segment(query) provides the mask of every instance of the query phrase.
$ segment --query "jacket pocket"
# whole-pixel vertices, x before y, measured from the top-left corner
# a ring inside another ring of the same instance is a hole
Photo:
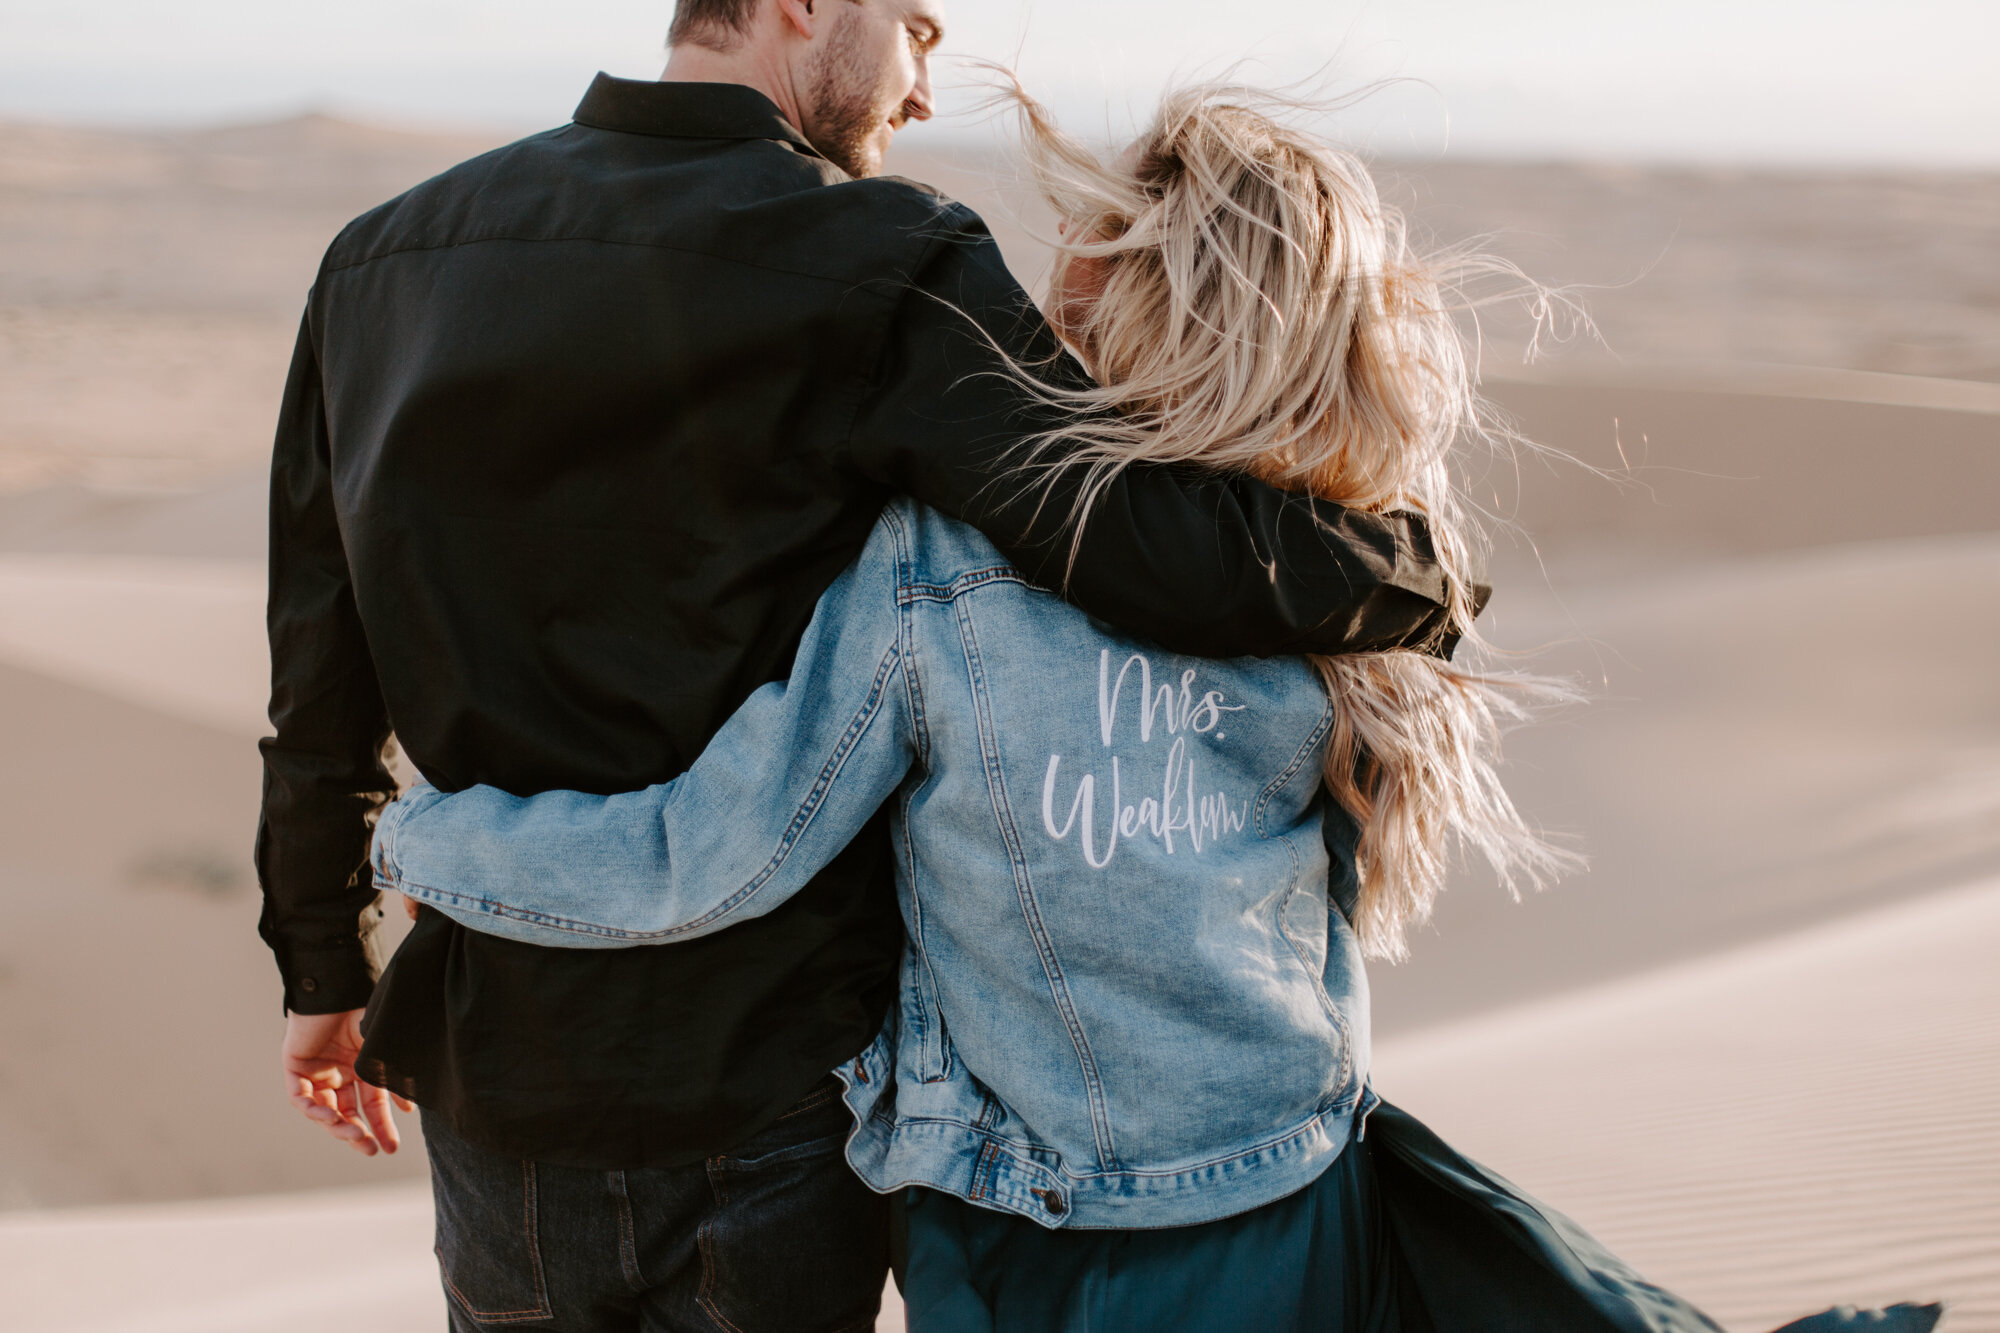
[[[1339,1067],[1335,1076],[1336,1094],[1344,1093],[1352,1079],[1354,1053],[1351,1029],[1342,1010],[1326,987],[1325,971],[1335,943],[1329,905],[1323,896],[1303,881],[1284,897],[1277,911],[1277,924],[1315,995],[1330,1026],[1330,1039],[1338,1048]]]
[[[1281,931],[1308,974],[1323,983],[1324,968],[1330,943],[1330,923],[1326,903],[1304,883],[1295,884],[1282,901],[1277,916]]]
[[[946,1081],[952,1073],[952,1048],[936,992],[935,976],[928,956],[923,950],[920,938],[913,935],[906,950],[902,1016],[904,1040],[915,1049],[914,1073],[922,1082],[931,1083]]]
[[[903,844],[898,849],[909,882],[904,889],[906,932],[901,989],[901,1011],[902,1043],[916,1048],[915,1075],[924,1083],[947,1081],[952,1071],[952,1053],[937,991],[936,976],[925,941],[924,900],[916,881],[918,869],[913,847],[909,843],[910,806],[914,793],[906,788],[901,797],[899,832]]]

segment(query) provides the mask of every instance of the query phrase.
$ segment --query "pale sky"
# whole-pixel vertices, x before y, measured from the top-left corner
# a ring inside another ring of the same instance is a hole
[[[1297,79],[1337,57],[1336,80],[1351,84],[1392,74],[1422,81],[1374,98],[1349,117],[1350,135],[1391,152],[2000,166],[2000,0],[1237,0],[947,0],[947,50],[1016,61],[1028,84],[1080,128],[1126,127],[1170,77],[1215,72],[1244,57],[1260,80]],[[238,120],[318,108],[392,121],[536,127],[564,120],[595,69],[644,78],[658,74],[669,0],[0,0],[0,115],[129,122]],[[942,133],[977,132],[961,118]]]

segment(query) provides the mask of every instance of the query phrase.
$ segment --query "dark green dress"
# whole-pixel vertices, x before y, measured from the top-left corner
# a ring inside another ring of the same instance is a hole
[[[1055,1230],[930,1190],[909,1190],[904,1209],[905,1243],[899,1270],[911,1333],[1287,1333],[1720,1333],[1721,1327],[1689,1303],[1646,1282],[1575,1224],[1454,1151],[1411,1116],[1382,1102],[1326,1174],[1303,1191],[1251,1212],[1192,1227],[1126,1231]],[[1833,1310],[1789,1325],[1779,1333],[1927,1333],[1941,1317],[1939,1306],[1905,1306],[1882,1311]]]

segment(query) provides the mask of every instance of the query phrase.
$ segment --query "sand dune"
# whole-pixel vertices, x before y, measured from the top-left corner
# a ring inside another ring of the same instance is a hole
[[[270,685],[263,620],[267,580],[262,563],[147,556],[0,553],[0,659],[253,738],[269,731],[263,700]]]
[[[1537,668],[1574,674],[1594,691],[1591,703],[1521,731],[1509,741],[1509,786],[1524,809],[1549,827],[1574,833],[1592,869],[1518,905],[1479,874],[1466,874],[1445,896],[1407,965],[1376,970],[1378,1028],[1401,1031],[1759,937],[2000,870],[2000,698],[1991,664],[2000,660],[2000,622],[1967,609],[2000,607],[2000,536],[1833,547],[1727,562],[1641,579],[1548,587],[1502,582],[1487,631],[1507,646],[1556,645],[1532,659]]]
[[[255,1200],[76,1210],[54,1217],[27,1214],[0,1218],[0,1288],[8,1293],[7,1323],[10,1333],[343,1333],[433,1333],[445,1325],[445,1304],[430,1251],[432,1218],[428,1188],[419,1185],[279,1196]]]
[[[268,125],[149,134],[18,124],[0,125],[0,491],[71,481],[122,487],[183,487],[266,457],[300,310],[326,244],[348,219],[443,168],[498,141],[498,137],[409,134],[310,116]]]
[[[1836,1301],[1949,1300],[1953,1333],[2000,1330],[2000,972],[2000,881],[1991,881],[1683,965],[1388,1042],[1377,1051],[1378,1088],[1465,1151],[1586,1224],[1648,1276],[1699,1301],[1735,1329],[1756,1329]]]
[[[1617,163],[1516,163],[1446,161],[1387,164],[1388,196],[1405,204],[1420,230],[1447,240],[1479,237],[1544,282],[1575,284],[1604,332],[1609,350],[1565,349],[1565,355],[1622,369],[1684,359],[1782,363],[1973,380],[2000,380],[2000,273],[1990,260],[2000,232],[2000,176],[1976,173],[1649,167]],[[1517,322],[1501,318],[1488,325],[1505,347],[1518,345]]]
[[[0,304],[23,309],[117,310],[260,316],[293,330],[325,244],[350,218],[457,161],[497,144],[503,136],[413,134],[310,116],[273,123],[208,130],[146,133],[0,123],[0,242]]]
[[[1611,163],[1474,162],[1378,160],[1372,165],[1384,197],[1407,212],[1420,243],[1472,241],[1515,261],[1542,283],[1570,285],[1591,309],[1608,347],[1579,342],[1553,349],[1557,360],[1616,371],[1690,359],[1732,363],[1780,363],[1971,380],[2000,381],[2000,290],[1991,256],[2000,237],[2000,177],[1990,173],[1702,169]],[[938,135],[902,135],[887,166],[962,199],[985,216],[1018,273],[1037,274],[1043,258],[1033,239],[1051,230],[1010,153],[942,144]],[[1491,369],[1501,374],[1525,347],[1526,321],[1496,307],[1486,312]]]
[[[0,491],[75,481],[118,486],[185,486],[264,456],[299,311],[325,245],[346,220],[458,160],[494,145],[501,136],[417,134],[308,116],[272,124],[150,134],[0,122]],[[1659,170],[1581,164],[1383,163],[1389,194],[1410,206],[1421,229],[1449,239],[1482,233],[1540,278],[1581,283],[1612,350],[1579,343],[1560,350],[1554,365],[1619,373],[1665,361],[1781,362],[1965,379],[2000,380],[2000,326],[1988,259],[2000,233],[2000,176],[1942,173],[1856,174]],[[1016,270],[1035,287],[1047,256],[1033,238],[1048,227],[1009,157],[924,132],[898,148],[890,167],[962,197],[986,216]],[[1497,312],[1489,321],[1488,372],[1503,377],[1518,360],[1519,330]]]
[[[228,470],[195,486],[180,488],[113,488],[72,482],[0,494],[0,556],[18,553],[129,555],[238,561],[263,566],[267,552],[268,458],[254,465]]]
[[[1987,1213],[1996,1148],[1983,1112],[1995,1056],[1990,1030],[1938,1021],[1940,1013],[1995,1013],[1990,978],[1992,896],[1923,897],[1962,873],[1994,867],[2000,842],[2000,702],[1989,684],[2000,631],[1963,608],[2000,603],[2000,537],[1860,544],[1686,568],[1644,579],[1567,586],[1562,597],[1509,588],[1495,609],[1495,630],[1508,643],[1577,638],[1557,656],[1577,668],[1606,673],[1605,699],[1517,740],[1514,783],[1531,810],[1580,830],[1598,867],[1588,876],[1518,906],[1488,886],[1461,884],[1449,896],[1411,965],[1377,970],[1384,1087],[1465,1147],[1599,1229],[1662,1279],[1725,1311],[1743,1329],[1840,1298],[1944,1295],[1972,1303],[1953,1328],[1979,1324],[1982,1295],[2000,1272]],[[32,1007],[0,1007],[0,1191],[13,1206],[230,1193],[414,1173],[420,1158],[365,1164],[295,1123],[268,1083],[277,1020],[244,852],[255,810],[255,755],[247,731],[184,721],[21,670],[0,669],[0,723],[11,740],[0,788],[0,896],[9,904],[8,988]],[[212,590],[143,567],[67,556],[38,568],[53,580],[105,574],[112,593],[138,579],[150,602],[146,618],[126,618],[116,651],[155,668],[135,692],[166,698],[170,645]],[[252,1327],[301,1288],[274,1279],[249,1289],[226,1279],[158,1323],[119,1323],[137,1306],[110,1304],[103,1328]],[[169,1115],[134,1134],[129,1108],[110,1094],[128,1082],[178,1088],[191,1048],[204,1062],[199,1115]],[[435,1301],[422,1246],[404,1246],[374,1284],[384,1320],[429,1318]],[[1915,657],[1854,625],[1892,605],[1901,616],[1953,627],[1952,650]],[[121,1227],[92,1232],[83,1216],[32,1245],[157,1244],[134,1214]],[[1853,912],[1899,896],[1919,899],[1802,942],[1785,938],[1801,923]],[[257,601],[236,597],[233,628],[206,643],[256,656]],[[312,1198],[260,1215],[264,1231],[305,1237],[316,1225]],[[23,1239],[35,1224],[0,1230],[0,1263],[62,1271]],[[38,630],[80,662],[88,656],[60,616]],[[1873,681],[1900,675],[1910,687],[1875,698],[1864,716],[1852,702]],[[1668,960],[1697,958],[1666,978],[1620,979]],[[397,1227],[425,1226],[421,1194],[407,1195]],[[198,652],[180,657],[186,686],[207,680]],[[1512,1000],[1550,995],[1532,1010],[1481,1019]],[[1863,959],[1854,939],[1883,939],[1883,959]],[[0,641],[28,633],[0,616]],[[173,994],[167,1009],[126,999]]]
[[[1631,371],[1614,380],[1497,381],[1486,388],[1527,436],[1584,464],[1502,456],[1480,469],[1473,496],[1519,530],[1498,532],[1496,570],[1502,587],[1529,587],[1545,564],[1557,585],[1596,585],[1662,570],[1822,546],[1994,530],[1993,496],[2000,493],[2000,386],[1766,367]]]
[[[1553,645],[1533,660],[1582,679],[1598,696],[1590,705],[1522,732],[1512,744],[1512,784],[1523,805],[1550,826],[1576,832],[1594,871],[1519,905],[1473,874],[1446,896],[1412,963],[1380,973],[1378,1021],[1384,1031],[1406,1030],[1496,1004],[1593,982],[2000,868],[2000,700],[1981,665],[2000,659],[2000,624],[1963,609],[2000,604],[2000,536],[1884,541],[1722,560],[1735,547],[1784,535],[1725,503],[1668,510],[1685,523],[1713,524],[1711,559],[1642,577],[1583,581],[1590,562],[1569,560],[1556,582],[1523,569],[1502,580],[1487,632],[1511,648]],[[242,737],[233,760],[253,782],[265,684],[261,571],[246,561],[0,552],[0,659]],[[1949,648],[1912,653],[1901,635],[1874,628],[1887,615],[1920,634],[1949,629]],[[1574,526],[1552,523],[1546,544],[1558,553],[1580,550]],[[181,501],[186,522],[213,530],[215,507]],[[249,528],[261,495],[232,491]],[[233,861],[248,849],[248,811],[237,844],[224,848]]]
[[[1990,882],[1681,966],[1384,1043],[1377,1052],[1378,1087],[1457,1144],[1596,1231],[1648,1276],[1683,1292],[1744,1333],[1830,1303],[1940,1297],[1953,1303],[1953,1333],[2000,1329],[2000,1273],[1991,1260],[2000,1228],[2000,1130],[1991,1113],[2000,1085],[2000,882]],[[303,1333],[366,1322],[387,1332],[437,1326],[440,1300],[427,1252],[429,1202],[421,1187],[0,1218],[0,1271],[17,1333],[230,1333],[282,1326]],[[350,1309],[313,1260],[330,1234],[341,1237],[341,1292],[366,1291],[365,1304]],[[893,1303],[879,1327],[902,1327]]]
[[[248,862],[261,780],[251,737],[224,732],[13,667],[0,667],[0,911],[7,923],[0,935],[0,1210],[127,1201],[178,1199],[371,1182],[421,1173],[420,1152],[368,1163],[324,1140],[282,1100],[274,1058],[283,1025],[274,966],[254,931],[259,905]]]

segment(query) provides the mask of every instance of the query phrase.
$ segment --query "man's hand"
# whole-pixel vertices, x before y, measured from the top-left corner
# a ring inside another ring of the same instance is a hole
[[[362,1045],[359,1023],[363,1010],[323,1015],[290,1014],[280,1056],[290,1100],[305,1116],[365,1155],[398,1151],[401,1137],[394,1121],[391,1102],[406,1112],[415,1110],[410,1102],[359,1080],[353,1067]]]

